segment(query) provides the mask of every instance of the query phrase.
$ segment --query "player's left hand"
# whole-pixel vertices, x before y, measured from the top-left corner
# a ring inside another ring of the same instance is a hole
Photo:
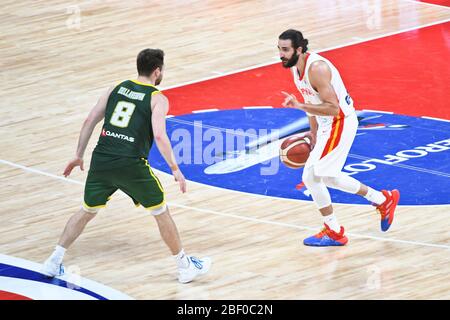
[[[174,171],[172,171],[173,178],[174,176],[175,181],[179,183],[180,191],[183,193],[187,192],[186,191],[186,183],[185,178],[181,171],[178,169]]]
[[[65,177],[69,176],[73,169],[77,166],[79,166],[82,171],[84,171],[84,166],[83,159],[78,157],[76,157],[70,161],[67,165],[65,169],[63,174]]]
[[[291,108],[295,108],[302,109],[301,107],[302,105],[297,99],[295,95],[282,91],[282,92],[285,96],[285,99],[283,103],[282,104],[283,107]]]

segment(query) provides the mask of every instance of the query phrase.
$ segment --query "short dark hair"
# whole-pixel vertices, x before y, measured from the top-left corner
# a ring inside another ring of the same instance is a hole
[[[164,54],[163,50],[159,49],[147,49],[149,48],[143,50],[138,54],[137,59],[137,66],[138,74],[144,76],[150,76],[158,67],[162,69],[164,62]]]
[[[284,40],[291,40],[293,48],[297,49],[302,46],[302,53],[305,53],[308,49],[308,39],[305,39],[300,31],[292,29],[289,29],[280,34],[279,39]]]

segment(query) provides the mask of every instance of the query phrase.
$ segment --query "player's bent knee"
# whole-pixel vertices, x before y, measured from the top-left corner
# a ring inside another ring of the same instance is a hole
[[[167,206],[165,203],[161,206],[156,208],[145,208],[150,211],[150,212],[153,216],[157,216],[162,214],[167,211]]]
[[[323,182],[329,187],[340,190],[345,192],[354,194],[358,192],[361,186],[361,183],[357,180],[351,177],[346,174],[341,172],[338,177],[325,177],[323,178]]]
[[[335,188],[339,185],[338,179],[334,177],[324,177],[323,180],[326,185],[330,187]]]

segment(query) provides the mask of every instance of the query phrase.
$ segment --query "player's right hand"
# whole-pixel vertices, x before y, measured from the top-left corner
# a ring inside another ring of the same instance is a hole
[[[309,131],[307,132],[305,132],[304,135],[305,137],[309,138],[310,142],[311,150],[313,150],[315,146],[316,142],[316,134],[312,133],[314,132]]]
[[[65,177],[69,176],[73,169],[74,168],[78,166],[79,166],[82,171],[84,171],[84,166],[83,159],[81,158],[76,157],[70,161],[67,165],[63,173],[63,174]]]
[[[185,193],[186,191],[186,183],[185,178],[181,171],[178,169],[174,171],[172,171],[172,175],[174,176],[175,182],[176,180],[179,184],[180,189],[182,193]]]
[[[298,101],[295,95],[287,93],[288,92],[281,91],[281,92],[285,97],[285,99],[283,103],[282,104],[283,107],[290,108],[299,108],[301,104]]]

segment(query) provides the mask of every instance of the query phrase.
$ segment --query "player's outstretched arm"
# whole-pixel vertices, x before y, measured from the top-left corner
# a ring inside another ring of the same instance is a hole
[[[68,163],[65,169],[63,174],[65,177],[69,176],[72,171],[75,167],[79,166],[81,170],[84,170],[83,156],[89,140],[96,125],[100,121],[104,118],[107,102],[113,87],[111,87],[101,96],[96,104],[92,109],[84,122],[79,136],[77,148],[75,157]]]
[[[172,148],[170,141],[167,135],[166,128],[166,116],[168,112],[169,108],[169,103],[167,98],[161,93],[155,94],[152,98],[152,125],[154,138],[159,151],[164,158],[166,162],[172,170],[172,174],[174,178],[179,184],[181,192],[186,192],[186,182],[184,177],[182,173],[178,167]]]

